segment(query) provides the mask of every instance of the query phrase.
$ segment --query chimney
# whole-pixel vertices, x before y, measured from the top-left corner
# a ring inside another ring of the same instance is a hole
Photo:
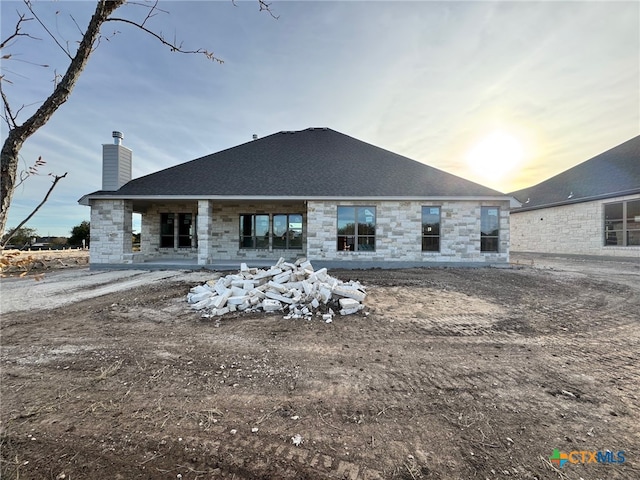
[[[102,190],[107,191],[113,191],[117,190],[132,178],[132,151],[122,145],[123,134],[118,131],[112,131],[113,144],[103,144]]]
[[[254,141],[258,139],[258,135],[257,134],[254,134],[253,133],[252,138]]]

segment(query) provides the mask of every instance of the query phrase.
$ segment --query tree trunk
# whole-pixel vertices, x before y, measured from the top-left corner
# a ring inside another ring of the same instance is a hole
[[[124,4],[126,0],[99,0],[93,15],[76,53],[62,79],[53,92],[43,103],[34,114],[21,125],[11,129],[3,145],[0,155],[0,236],[4,233],[9,209],[13,195],[19,162],[18,155],[25,141],[47,122],[57,110],[68,98],[93,51],[94,44],[100,33],[100,29],[111,13]]]

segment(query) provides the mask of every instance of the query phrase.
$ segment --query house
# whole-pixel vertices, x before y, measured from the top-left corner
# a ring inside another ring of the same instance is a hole
[[[518,205],[512,197],[327,128],[310,128],[300,131],[283,131],[178,165],[131,180],[132,152],[122,145],[122,134],[114,131],[114,144],[103,145],[103,189],[81,197],[80,204],[91,206],[91,233],[90,260],[92,268],[150,267],[154,266],[206,267],[237,266],[241,263],[266,264],[282,257],[290,260],[304,256],[319,266],[352,268],[421,266],[428,265],[507,264],[509,257],[509,208]],[[141,214],[141,251],[133,253],[131,246],[132,216],[134,212]]]
[[[533,252],[628,257],[640,259],[640,135],[532,187],[510,193],[521,202],[522,206],[511,210],[511,249],[515,252]]]

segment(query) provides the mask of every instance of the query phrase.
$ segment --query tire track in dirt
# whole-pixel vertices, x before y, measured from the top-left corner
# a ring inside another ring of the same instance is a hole
[[[349,480],[384,480],[383,473],[358,463],[338,458],[334,454],[330,454],[305,447],[304,443],[298,446],[293,445],[289,439],[273,436],[263,436],[255,435],[249,438],[236,435],[228,436],[223,440],[217,440],[203,443],[211,454],[227,461],[229,465],[241,471],[246,471],[247,475],[252,478],[277,473],[277,478],[289,479],[300,478],[305,478],[305,474],[312,478],[319,478]],[[246,451],[256,452],[258,459],[254,458],[249,465],[242,459]],[[202,439],[191,438],[192,443],[202,443]],[[288,469],[280,469],[280,465],[288,465]]]

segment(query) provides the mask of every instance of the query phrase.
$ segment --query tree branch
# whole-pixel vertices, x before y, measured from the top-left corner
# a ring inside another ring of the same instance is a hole
[[[4,247],[20,228],[27,223],[44,204],[45,204],[54,188],[61,179],[66,177],[68,172],[61,176],[54,175],[54,179],[52,184],[42,201],[38,205],[25,219],[6,236],[0,247]]]
[[[73,58],[67,49],[64,48],[57,39],[40,19],[36,14],[33,9],[30,0],[22,0],[34,17],[42,27],[49,35],[60,48],[68,57],[71,61]]]
[[[144,26],[149,19],[157,15],[156,10],[157,10],[164,13],[169,13],[166,11],[162,10],[157,7],[158,3],[159,0],[156,0],[153,6],[150,7],[148,12],[145,18],[141,24],[142,25]]]
[[[142,24],[133,21],[128,19],[116,17],[106,18],[105,22],[112,21],[125,23],[136,27],[142,30],[146,33],[152,36],[171,49],[170,51],[187,54],[202,54],[208,59],[222,64],[224,61],[216,57],[213,52],[209,52],[207,49],[187,50],[183,50],[181,45],[167,41],[161,34],[158,34],[147,28]]]
[[[16,121],[15,115],[12,113],[10,105],[2,87],[2,77],[0,77],[0,94],[2,98],[3,104],[3,108],[5,112],[4,118],[10,130],[17,126]]]
[[[259,6],[259,10],[262,11],[267,11],[270,15],[273,18],[277,20],[280,17],[275,15],[274,14],[271,9],[271,4],[266,2],[265,0],[258,0]]]
[[[46,164],[46,161],[42,159],[42,156],[39,156],[35,163],[24,170],[20,173],[20,177],[19,181],[15,185],[16,189],[30,177],[30,176],[39,175],[38,169]]]
[[[19,19],[17,21],[14,33],[12,34],[0,43],[0,49],[6,47],[11,40],[19,36],[26,36],[32,38],[30,34],[24,33],[20,33],[21,25],[24,22],[29,21],[34,19],[32,18],[26,18],[25,15],[18,12]]]

